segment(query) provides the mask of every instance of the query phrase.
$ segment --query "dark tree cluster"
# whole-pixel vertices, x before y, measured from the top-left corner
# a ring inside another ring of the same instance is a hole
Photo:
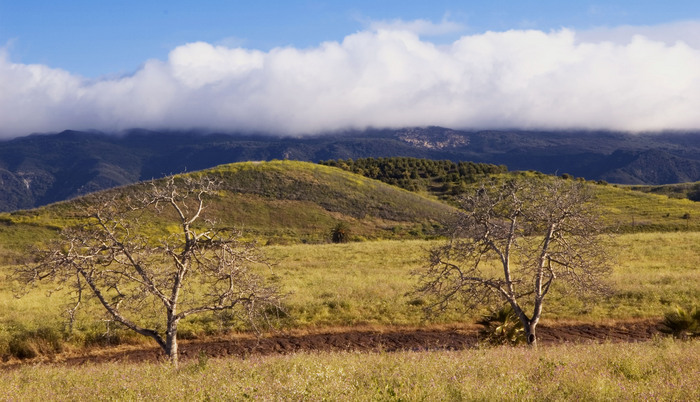
[[[390,157],[388,158],[368,158],[320,161],[320,164],[336,167],[412,191],[423,192],[428,192],[441,196],[451,197],[466,191],[469,185],[475,183],[486,175],[503,173],[507,172],[507,168],[502,165],[468,162],[455,162],[448,160],[434,160],[404,157]]]

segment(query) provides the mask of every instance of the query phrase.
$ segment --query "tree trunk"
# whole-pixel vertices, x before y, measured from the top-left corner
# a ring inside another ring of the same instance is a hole
[[[529,346],[535,347],[537,346],[536,327],[539,321],[539,313],[541,313],[541,304],[539,309],[534,312],[535,315],[532,319],[528,318],[524,311],[520,307],[515,299],[511,297],[508,301],[519,320],[522,325],[525,332],[525,339]]]
[[[527,344],[532,347],[536,347],[537,345],[537,341],[536,330],[537,322],[535,321],[531,321],[531,322],[524,326]]]
[[[168,324],[168,329],[166,333],[166,353],[168,358],[175,368],[179,367],[178,366],[178,357],[177,330],[177,322],[173,322]]]

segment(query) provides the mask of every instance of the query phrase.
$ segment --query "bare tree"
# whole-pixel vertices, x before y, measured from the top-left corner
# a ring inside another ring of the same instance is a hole
[[[461,213],[455,220],[451,239],[445,244],[430,250],[428,267],[421,272],[418,292],[430,297],[429,310],[444,310],[454,303],[461,307],[472,308],[497,302],[509,304],[523,325],[527,342],[536,346],[536,328],[541,316],[545,299],[555,281],[560,281],[579,291],[599,292],[605,290],[601,278],[610,272],[611,261],[606,250],[600,219],[596,213],[590,189],[582,182],[554,178],[536,179],[521,179],[486,183],[461,199]]]
[[[178,362],[178,323],[192,314],[242,308],[252,319],[264,306],[277,303],[279,294],[275,288],[267,285],[254,267],[266,261],[255,243],[240,241],[236,230],[215,227],[213,223],[203,219],[206,201],[217,195],[217,183],[206,177],[195,178],[184,176],[144,184],[128,194],[112,191],[90,197],[84,203],[85,219],[77,226],[64,230],[60,240],[38,254],[35,262],[20,269],[17,276],[26,284],[34,284],[43,279],[51,279],[72,287],[76,307],[87,297],[96,298],[111,319],[140,334],[154,339],[174,364]],[[158,325],[145,317],[155,309],[160,318]]]

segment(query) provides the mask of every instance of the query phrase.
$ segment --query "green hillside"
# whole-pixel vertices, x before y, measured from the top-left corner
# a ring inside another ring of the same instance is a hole
[[[351,240],[390,238],[423,238],[437,235],[444,219],[453,212],[453,208],[438,201],[339,169],[305,162],[275,161],[271,162],[250,162],[225,165],[189,174],[214,176],[223,183],[221,194],[206,209],[207,218],[216,220],[222,225],[239,228],[249,235],[264,239],[269,243],[290,242],[326,242],[334,226],[341,222],[350,228]],[[80,214],[77,199],[36,209],[0,214],[0,237],[2,247],[11,250],[21,250],[27,243],[52,237],[62,227],[75,223]],[[128,192],[134,190],[134,185],[107,191],[114,192]],[[78,200],[90,200],[92,196],[87,196]],[[159,221],[159,217],[152,217],[154,223]]]
[[[700,197],[700,183],[688,183],[659,186],[636,186],[608,185],[605,181],[589,182],[595,191],[606,222],[614,229],[625,232],[676,231],[700,231],[700,203],[696,202]],[[479,185],[479,181],[488,176],[514,177],[543,176],[538,172],[508,172],[504,166],[467,162],[454,163],[446,160],[440,161],[402,157],[393,158],[371,158],[323,161],[322,164],[333,166],[369,177],[422,194],[429,194],[451,204],[455,204],[461,193]],[[579,180],[568,174],[561,175],[570,180]]]
[[[683,198],[676,198],[672,196],[636,191],[626,186],[595,185],[596,194],[606,220],[612,225],[617,225],[621,231],[630,232],[677,231],[700,231],[700,202],[693,201]]]
[[[411,295],[416,279],[409,274],[424,265],[427,248],[439,242],[422,240],[438,236],[444,222],[456,210],[447,203],[336,168],[304,162],[275,161],[236,163],[188,174],[218,178],[222,185],[219,195],[207,205],[205,216],[225,226],[234,226],[269,245],[265,250],[275,263],[274,278],[289,295],[281,325],[301,329],[321,327],[368,325],[419,325],[423,323],[421,300]],[[700,203],[632,190],[628,187],[590,183],[609,228],[627,232],[680,232],[676,233],[637,233],[622,235],[617,240],[615,271],[610,280],[616,292],[594,302],[557,289],[552,295],[547,310],[548,319],[600,319],[642,317],[658,317],[673,305],[695,305],[698,299],[698,239],[700,235]],[[28,246],[56,236],[61,228],[79,223],[82,215],[81,203],[97,199],[97,194],[36,209],[0,214],[0,275],[7,279],[0,287],[0,357],[18,354],[10,350],[13,344],[31,338],[43,343],[55,340],[56,347],[44,353],[52,353],[70,337],[76,346],[113,342],[105,333],[104,322],[93,320],[100,315],[84,314],[77,319],[75,333],[68,334],[64,326],[67,295],[65,288],[50,300],[44,297],[55,290],[50,283],[20,299],[14,297],[15,286],[9,275],[14,265],[26,259]],[[181,327],[184,334],[195,337],[225,333],[231,324],[226,315],[213,315],[190,320]],[[396,239],[401,241],[354,242],[347,244],[328,244],[331,230],[339,223],[347,225],[351,230],[350,240]],[[173,229],[166,216],[149,215],[142,219],[148,230],[166,232]],[[541,174],[532,172],[499,173],[499,178],[526,177]],[[111,190],[107,193],[124,194],[137,191],[139,184]],[[463,322],[463,316],[449,315],[441,318],[443,324]],[[474,310],[468,320],[475,319],[483,312]],[[236,323],[236,330],[244,328],[243,324]]]
[[[332,228],[341,222],[351,229],[350,240],[380,239],[423,238],[437,236],[446,217],[454,212],[454,208],[436,199],[440,192],[430,191],[433,196],[425,197],[426,188],[417,188],[418,194],[338,168],[304,162],[284,161],[267,162],[247,162],[224,165],[190,174],[215,176],[223,182],[222,196],[212,201],[207,210],[208,217],[215,219],[223,225],[237,227],[250,236],[262,239],[267,243],[328,242]],[[665,195],[633,191],[630,187],[599,184],[591,184],[595,190],[606,220],[611,226],[626,232],[670,231],[700,230],[700,203]],[[29,244],[55,236],[60,228],[76,223],[76,217],[81,216],[76,200],[53,204],[42,208],[0,214],[0,257],[7,259],[9,254],[20,252]],[[116,192],[131,191],[135,186],[128,186],[107,191]],[[512,176],[538,174],[529,172],[501,173]],[[461,180],[460,186],[466,188],[476,184]],[[162,220],[157,217],[152,217],[155,227]],[[90,200],[90,195],[78,200]],[[489,172],[476,172],[482,175]],[[431,176],[430,181],[438,180]]]
[[[683,183],[660,185],[640,185],[628,186],[633,190],[662,195],[666,195],[672,198],[686,198],[695,201],[700,201],[700,182],[690,182],[688,183]]]

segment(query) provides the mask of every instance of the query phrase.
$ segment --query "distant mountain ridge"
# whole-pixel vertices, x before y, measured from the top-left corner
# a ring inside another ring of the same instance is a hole
[[[464,131],[437,127],[354,131],[301,137],[283,137],[202,132],[162,132],[133,129],[117,135],[94,132],[66,131],[56,134],[33,135],[0,142],[0,211],[32,208],[99,190],[181,172],[199,170],[227,163],[254,160],[288,159],[317,162],[322,160],[373,157],[401,156],[441,160],[466,161],[506,165],[510,170],[535,170],[552,174],[570,173],[574,176],[625,184],[664,184],[700,180],[700,133],[631,134],[608,132]]]

